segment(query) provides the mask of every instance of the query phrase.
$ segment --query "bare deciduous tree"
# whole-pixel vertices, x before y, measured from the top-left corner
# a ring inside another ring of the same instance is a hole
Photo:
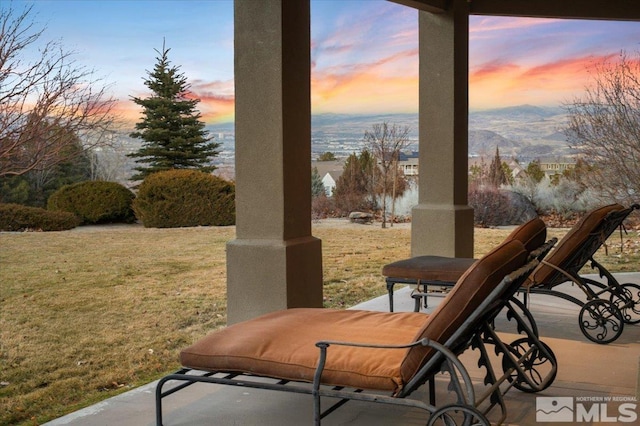
[[[581,153],[583,159],[594,167],[586,176],[586,184],[606,199],[627,203],[637,202],[640,194],[640,120],[640,53],[636,59],[629,58],[623,51],[616,60],[609,59],[595,65],[592,84],[586,88],[583,96],[564,106],[569,118],[569,124],[565,132],[570,145]]]
[[[395,178],[397,174],[398,160],[399,153],[409,145],[408,133],[411,129],[407,126],[401,126],[394,124],[390,125],[386,122],[373,125],[371,131],[365,131],[364,140],[366,144],[378,162],[380,168],[382,181],[380,186],[382,195],[382,227],[386,228],[386,197],[390,187],[395,201],[395,196],[397,195]],[[393,185],[391,184],[390,179],[393,179]]]
[[[90,163],[91,180],[100,180],[123,183],[127,181],[127,172],[126,168],[127,164],[126,150],[123,133],[113,132],[105,137],[109,139],[108,144],[94,149],[88,156]]]
[[[114,100],[107,95],[106,88],[99,79],[94,78],[94,73],[76,63],[73,59],[73,53],[65,51],[60,42],[51,41],[37,46],[46,28],[37,29],[31,18],[33,7],[26,7],[20,12],[10,7],[0,8],[0,176],[16,176],[71,160],[71,156],[82,155],[85,151],[106,143],[104,134],[114,123],[112,108]],[[70,134],[76,135],[82,142],[83,151],[68,149],[69,144],[75,142]],[[24,59],[30,56],[37,58],[30,63]]]

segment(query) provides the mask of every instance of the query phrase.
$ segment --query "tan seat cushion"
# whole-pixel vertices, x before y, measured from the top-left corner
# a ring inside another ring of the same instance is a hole
[[[389,277],[433,281],[441,281],[451,283],[455,283],[463,274],[468,269],[476,262],[476,259],[470,258],[454,258],[439,256],[427,256],[418,256],[398,261],[385,265],[382,270],[383,276]]]
[[[208,371],[229,371],[246,372],[264,376],[312,382],[320,351],[314,344],[321,340],[330,340],[391,345],[409,343],[424,337],[444,342],[481,302],[505,275],[523,265],[527,253],[522,243],[514,241],[501,245],[475,264],[461,279],[433,315],[410,312],[378,312],[351,310],[315,309],[291,309],[267,314],[258,318],[240,323],[210,334],[181,352],[180,359],[183,366]],[[326,384],[350,386],[357,388],[399,391],[431,354],[423,349],[377,349],[337,346],[328,348],[328,358],[322,380]]]
[[[181,352],[180,357],[182,366],[209,371],[232,371],[247,372],[265,376],[312,382],[320,351],[314,344],[321,340],[331,340],[353,342],[387,344],[405,344],[411,342],[426,320],[427,314],[410,312],[404,313],[375,312],[369,311],[300,308],[274,312],[251,320],[236,324],[212,333]],[[331,346],[328,350],[328,360],[323,377],[323,383],[338,385],[350,385],[357,388],[387,390],[392,391],[402,388],[403,382],[400,373],[400,366],[408,350],[377,350],[339,346]]]
[[[624,210],[623,206],[619,204],[612,204],[593,210],[587,214],[577,223],[570,230],[560,241],[549,255],[548,255],[544,261],[564,269],[564,263],[566,262],[581,249],[591,234],[597,229],[608,214],[612,212]],[[526,287],[542,285],[543,286],[556,271],[550,266],[541,263],[532,273],[527,279],[525,283]]]

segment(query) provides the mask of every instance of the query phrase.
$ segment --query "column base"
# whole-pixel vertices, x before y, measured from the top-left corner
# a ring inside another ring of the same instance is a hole
[[[227,244],[227,323],[231,324],[253,318],[268,312],[295,307],[323,307],[323,291],[321,240],[310,236],[287,241],[254,239],[233,240]]]
[[[411,246],[411,256],[430,255],[435,255],[453,257],[473,257],[474,247],[474,228],[473,209],[466,205],[419,204],[412,209]]]

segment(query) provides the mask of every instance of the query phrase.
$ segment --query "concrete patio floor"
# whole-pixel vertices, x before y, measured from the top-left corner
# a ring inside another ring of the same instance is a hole
[[[619,338],[611,344],[601,345],[590,342],[582,334],[577,323],[579,307],[558,297],[533,294],[530,301],[530,309],[537,322],[542,340],[552,348],[558,360],[558,374],[552,385],[540,394],[524,393],[512,388],[506,396],[507,416],[505,425],[536,425],[536,397],[574,397],[573,402],[589,410],[593,403],[598,403],[600,417],[579,424],[585,425],[626,424],[640,424],[640,325],[627,325]],[[311,396],[288,393],[206,384],[196,384],[164,399],[164,426],[289,425],[311,424],[313,419],[313,404]],[[154,382],[47,423],[47,426],[73,425],[92,426],[134,426],[155,424]],[[325,425],[425,425],[428,417],[423,410],[352,401],[323,420]],[[481,384],[485,371],[476,368],[477,354],[469,350],[461,358],[476,383]],[[395,310],[413,310],[413,301],[409,296],[409,288],[395,290]],[[388,297],[384,296],[358,305],[354,309],[388,311]],[[640,283],[640,273],[616,274],[621,283],[627,282]],[[568,283],[555,288],[569,294],[581,295],[580,289]],[[427,311],[431,311],[442,298],[430,297]],[[505,332],[500,335],[508,343],[517,337]],[[411,396],[415,398],[426,398],[426,390],[420,390]],[[446,386],[437,386],[438,398],[446,392]],[[619,414],[619,410],[622,403],[630,404]],[[497,418],[497,411],[489,419]],[[502,329],[499,321],[495,328]]]

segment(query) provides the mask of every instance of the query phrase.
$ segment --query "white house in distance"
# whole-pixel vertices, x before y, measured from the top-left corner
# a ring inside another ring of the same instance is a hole
[[[419,176],[419,153],[416,151],[412,151],[411,153],[407,153],[401,152],[398,157],[398,164],[405,176]]]
[[[333,161],[312,161],[312,169],[315,168],[322,180],[327,196],[331,196],[336,185],[336,182],[343,172],[344,168],[344,160],[337,160]]]
[[[564,172],[568,170],[574,169],[576,165],[576,160],[573,158],[559,157],[554,158],[540,158],[540,168],[545,174],[548,177],[558,174],[562,174]]]
[[[335,190],[336,184],[338,179],[342,173],[342,171],[328,171],[322,178],[323,185],[324,185],[327,196],[331,196],[333,193],[334,188]]]

